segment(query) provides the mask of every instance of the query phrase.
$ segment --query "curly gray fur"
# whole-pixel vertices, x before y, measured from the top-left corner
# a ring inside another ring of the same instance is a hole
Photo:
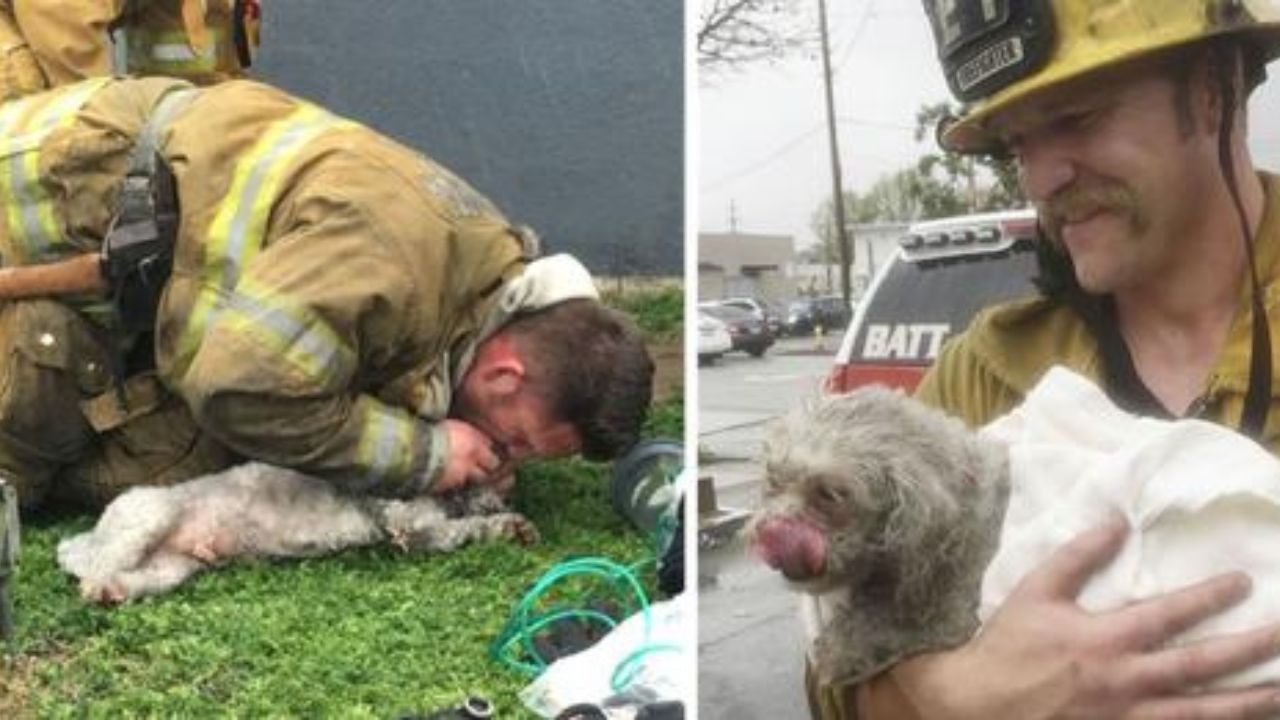
[[[869,386],[848,395],[825,397],[780,419],[768,433],[763,457],[767,481],[762,504],[746,530],[753,544],[760,544],[762,528],[771,522],[814,528],[825,539],[823,569],[812,577],[790,578],[795,589],[818,596],[824,617],[810,653],[822,678],[862,679],[913,653],[963,644],[979,627],[976,613],[983,571],[994,553],[1008,497],[1009,473],[1005,448],[969,432],[961,422],[894,391]]]
[[[199,571],[239,558],[320,556],[350,547],[390,542],[408,552],[446,552],[477,539],[507,538],[530,544],[538,539],[535,527],[521,515],[509,512],[496,492],[486,489],[462,491],[444,497],[424,496],[402,501],[342,495],[331,483],[284,468],[258,463],[250,463],[169,487],[136,487],[112,501],[92,530],[61,541],[57,549],[58,561],[63,570],[80,578],[81,594],[89,602],[114,603],[167,592]]]

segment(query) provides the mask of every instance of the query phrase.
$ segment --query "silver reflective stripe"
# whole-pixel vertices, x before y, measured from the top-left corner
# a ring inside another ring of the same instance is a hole
[[[247,333],[269,346],[308,378],[326,387],[335,388],[344,386],[356,369],[354,354],[330,326],[305,307],[265,287],[250,278],[246,278],[229,298],[220,322],[238,334]]]
[[[416,421],[406,413],[392,409],[370,399],[365,403],[366,413],[357,453],[357,465],[366,468],[364,478],[370,487],[379,484],[389,477],[406,474],[410,466],[410,454],[413,430]]]
[[[161,62],[188,62],[198,59],[212,63],[215,58],[215,50],[212,46],[199,55],[186,43],[162,43],[151,46],[151,58]]]
[[[197,52],[191,45],[191,40],[184,29],[152,30],[148,28],[126,28],[115,33],[121,39],[116,43],[113,55],[113,65],[118,74],[183,74],[187,72],[209,72],[217,69],[217,50],[223,34],[215,28],[209,28],[209,47]]]
[[[113,75],[122,76],[129,74],[129,43],[127,30],[121,26],[110,31],[110,39],[112,44],[111,57]]]

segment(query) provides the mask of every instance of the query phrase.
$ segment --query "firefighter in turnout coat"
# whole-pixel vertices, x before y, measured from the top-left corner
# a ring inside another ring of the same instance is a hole
[[[112,75],[159,75],[179,77],[204,85],[243,75],[256,49],[261,11],[257,0],[0,0],[0,99],[10,99],[90,78]]]
[[[242,80],[197,89],[180,80],[100,78],[0,106],[0,133],[8,150],[0,175],[7,206],[0,228],[1,280],[36,278],[35,287],[8,293],[19,301],[0,303],[0,467],[14,483],[25,508],[53,496],[100,506],[131,484],[177,482],[251,457],[328,478],[353,492],[403,497],[493,478],[523,456],[581,453],[598,459],[615,455],[633,443],[650,401],[652,364],[632,322],[599,304],[587,271],[568,255],[534,260],[536,239],[447,169],[369,129],[263,84]],[[165,227],[166,206],[176,214],[173,245],[137,241],[136,227]],[[90,283],[40,280],[88,259]]]

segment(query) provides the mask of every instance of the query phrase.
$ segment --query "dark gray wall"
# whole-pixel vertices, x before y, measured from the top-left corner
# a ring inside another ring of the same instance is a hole
[[[279,0],[264,3],[263,43],[253,70],[257,76],[375,128],[423,152],[457,172],[494,201],[513,219],[535,227],[549,250],[573,251],[597,273],[681,273],[683,266],[683,12],[681,0]]]

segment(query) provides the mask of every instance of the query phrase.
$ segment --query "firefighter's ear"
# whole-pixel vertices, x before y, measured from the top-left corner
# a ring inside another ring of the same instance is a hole
[[[495,397],[508,397],[517,394],[522,388],[527,376],[526,366],[511,340],[500,333],[483,342],[477,350],[473,370],[479,374],[477,378],[484,388],[486,394]]]

